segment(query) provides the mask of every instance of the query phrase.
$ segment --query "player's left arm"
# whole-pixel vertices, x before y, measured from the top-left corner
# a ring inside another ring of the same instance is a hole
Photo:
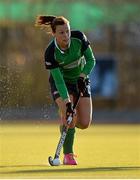
[[[85,57],[86,63],[84,68],[82,72],[82,74],[85,74],[86,76],[90,74],[90,73],[94,67],[96,63],[96,61],[92,50],[89,44],[87,48],[83,53],[84,57]]]

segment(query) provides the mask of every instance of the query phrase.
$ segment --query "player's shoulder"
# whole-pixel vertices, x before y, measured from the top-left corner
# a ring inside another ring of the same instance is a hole
[[[84,33],[78,30],[72,30],[71,32],[71,36],[72,38],[76,38],[82,40],[86,37]]]
[[[55,46],[54,40],[52,40],[48,45],[45,51],[45,54],[48,54],[49,52],[49,54],[54,52]]]
[[[46,69],[50,69],[57,68],[59,65],[55,58],[54,53],[55,55],[55,45],[54,41],[51,41],[45,51],[45,63]]]

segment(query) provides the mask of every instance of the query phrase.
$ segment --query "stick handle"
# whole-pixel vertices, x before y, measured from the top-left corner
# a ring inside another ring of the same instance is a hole
[[[68,126],[64,126],[63,129],[59,142],[57,146],[54,158],[59,158],[60,154],[60,152],[65,141],[65,140],[69,126],[73,119],[73,114],[71,115],[67,118],[67,122]],[[80,97],[80,91],[75,102],[73,106],[73,110],[74,109],[77,107]]]

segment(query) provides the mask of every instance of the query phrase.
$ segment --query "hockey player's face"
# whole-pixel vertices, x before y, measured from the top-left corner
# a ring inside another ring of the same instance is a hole
[[[56,32],[54,34],[55,37],[58,45],[61,47],[59,48],[67,48],[69,44],[70,40],[70,34],[71,36],[70,32],[70,28],[69,24],[65,24],[63,25],[57,25],[56,28]]]

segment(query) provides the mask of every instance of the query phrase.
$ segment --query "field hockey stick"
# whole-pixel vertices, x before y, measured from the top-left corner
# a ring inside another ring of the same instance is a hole
[[[48,158],[49,164],[52,166],[56,166],[60,165],[60,161],[59,158],[61,150],[65,141],[65,140],[67,133],[67,132],[69,128],[70,123],[72,122],[74,113],[72,113],[72,114],[68,116],[67,121],[67,125],[64,125],[60,139],[58,143],[54,157],[53,159],[50,155]],[[77,106],[80,98],[80,91],[75,102],[73,106],[73,109],[74,111]]]

